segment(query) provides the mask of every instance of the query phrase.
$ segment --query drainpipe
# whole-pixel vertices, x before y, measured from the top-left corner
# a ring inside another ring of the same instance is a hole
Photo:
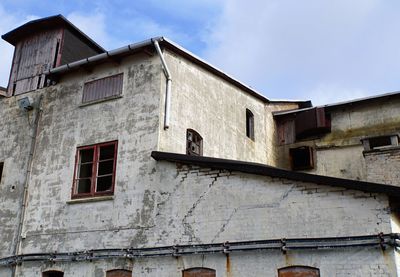
[[[159,45],[158,40],[154,39],[152,39],[152,41],[157,52],[161,60],[164,74],[166,78],[166,91],[165,106],[164,125],[164,129],[168,129],[169,128],[170,114],[171,94],[171,87],[172,81],[170,72],[168,68],[162,52]]]
[[[36,140],[37,140],[39,120],[41,116],[42,110],[42,103],[43,95],[41,95],[36,106],[36,111],[34,123],[31,138],[31,142],[29,155],[27,165],[27,170],[24,185],[23,197],[21,207],[21,212],[17,232],[17,239],[13,251],[14,255],[17,256],[21,249],[22,234],[23,224],[25,216],[28,197],[28,190],[29,184],[32,168],[33,163],[33,159],[36,147]],[[18,265],[16,264],[12,269],[12,276],[15,277],[16,275],[16,270]],[[29,121],[29,116],[28,119]]]

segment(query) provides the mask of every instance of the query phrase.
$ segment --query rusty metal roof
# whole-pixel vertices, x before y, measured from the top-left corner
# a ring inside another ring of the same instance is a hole
[[[315,108],[323,108],[328,111],[348,106],[352,106],[360,104],[369,103],[377,101],[396,97],[400,97],[400,91],[395,91],[397,92],[393,92],[377,95],[346,101],[339,102],[330,104],[322,105],[314,107],[308,107],[297,109],[283,111],[279,111],[273,112],[274,117],[284,116],[285,115],[294,114]]]
[[[99,53],[105,52],[105,49],[103,48],[94,41],[80,30],[63,16],[64,15],[58,14],[60,15],[51,16],[35,20],[30,21],[1,36],[6,41],[15,46],[19,41],[25,37],[37,32],[50,29],[61,28],[66,28],[72,32],[78,37],[92,47],[96,51]]]
[[[200,156],[191,156],[182,154],[154,151],[150,154],[155,160],[159,161],[161,160],[186,164],[191,164],[210,168],[227,170],[272,177],[304,182],[313,183],[323,185],[339,187],[373,193],[384,193],[390,196],[400,197],[400,187],[390,185],[354,180],[327,176],[311,174],[300,172],[282,169],[257,163],[248,162],[216,158]]]

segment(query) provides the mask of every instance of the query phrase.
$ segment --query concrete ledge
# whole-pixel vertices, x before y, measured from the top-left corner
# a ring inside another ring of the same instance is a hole
[[[92,202],[107,201],[115,199],[113,198],[115,197],[111,195],[109,196],[103,196],[95,197],[85,198],[73,199],[66,202],[68,204],[72,204],[85,203]]]
[[[123,97],[122,93],[121,95],[117,95],[105,98],[104,98],[97,100],[92,101],[80,104],[79,107],[83,107],[99,103],[112,100],[123,98]]]

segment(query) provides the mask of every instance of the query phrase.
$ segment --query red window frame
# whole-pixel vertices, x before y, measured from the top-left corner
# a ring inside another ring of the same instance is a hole
[[[115,181],[116,171],[116,166],[118,146],[118,141],[112,141],[86,146],[78,147],[76,152],[74,173],[72,189],[71,194],[71,199],[80,198],[86,198],[110,195],[114,194]],[[89,177],[80,178],[78,175],[81,169],[81,154],[82,150],[89,150],[93,148],[93,158],[91,162],[86,162],[86,164],[92,163],[91,172],[91,176]],[[101,191],[97,192],[97,181],[99,177],[106,177],[112,175],[112,182],[110,190]],[[99,166],[99,162],[105,162],[113,160],[113,166],[112,173],[103,175],[98,175]],[[100,149],[103,147],[109,146],[114,144],[114,154],[112,159],[100,160]],[[83,179],[90,179],[90,192],[81,193],[77,193],[79,180]]]

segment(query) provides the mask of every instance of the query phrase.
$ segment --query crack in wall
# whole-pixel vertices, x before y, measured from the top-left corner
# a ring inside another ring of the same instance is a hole
[[[195,236],[194,231],[192,227],[187,221],[188,218],[192,216],[194,211],[204,198],[211,190],[218,178],[219,177],[212,177],[214,180],[209,184],[207,189],[203,192],[193,204],[192,206],[186,213],[182,220],[182,224],[184,228],[184,235],[188,236],[190,241],[202,242]]]
[[[220,234],[224,232],[226,227],[230,222],[232,219],[234,215],[235,214],[236,214],[239,209],[240,208],[235,208],[231,213],[227,220],[223,223],[221,227],[217,232],[213,239],[212,238],[211,243],[214,243],[217,238],[218,238]]]

